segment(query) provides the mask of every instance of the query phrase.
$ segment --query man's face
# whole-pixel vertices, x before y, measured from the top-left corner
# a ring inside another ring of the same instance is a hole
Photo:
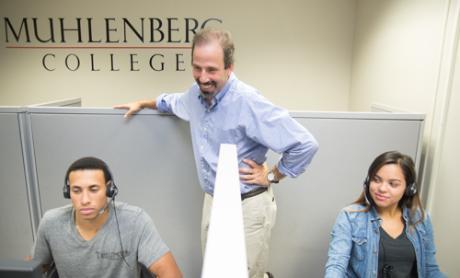
[[[92,220],[96,219],[100,212],[107,204],[106,189],[105,177],[103,171],[99,169],[86,169],[73,171],[69,174],[70,194],[72,203],[76,213],[76,220]]]
[[[225,70],[223,49],[217,41],[211,41],[211,42],[195,46],[192,59],[193,76],[199,86],[204,97],[209,101],[223,88],[233,69],[233,64],[226,69]]]

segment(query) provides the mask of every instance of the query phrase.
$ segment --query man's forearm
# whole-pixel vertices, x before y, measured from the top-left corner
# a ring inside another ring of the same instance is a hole
[[[139,101],[139,104],[142,109],[147,108],[153,109],[157,109],[156,102],[156,100],[154,99],[152,100],[143,100]]]

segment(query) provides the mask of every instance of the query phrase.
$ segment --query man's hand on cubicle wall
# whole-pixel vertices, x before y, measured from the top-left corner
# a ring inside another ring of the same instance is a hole
[[[129,103],[123,104],[113,106],[114,109],[127,109],[128,111],[124,114],[124,118],[128,118],[132,116],[134,114],[138,112],[143,108],[140,102],[133,102]]]
[[[118,105],[113,106],[114,109],[127,109],[128,111],[124,114],[124,118],[128,118],[130,117],[141,110],[145,108],[156,109],[156,100],[139,100],[141,101],[137,101]]]

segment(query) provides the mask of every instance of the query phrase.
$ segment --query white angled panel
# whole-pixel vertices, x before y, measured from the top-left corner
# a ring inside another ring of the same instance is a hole
[[[220,149],[219,158],[213,202],[211,214],[202,274],[202,278],[213,278],[217,277],[224,278],[244,278],[248,277],[247,270],[247,265],[241,202],[237,157],[236,146],[229,144],[221,144]]]

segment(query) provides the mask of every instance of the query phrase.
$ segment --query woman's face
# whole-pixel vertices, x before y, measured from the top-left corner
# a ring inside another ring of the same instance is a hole
[[[374,201],[378,209],[393,209],[397,207],[399,202],[402,198],[406,190],[406,183],[404,175],[402,170],[400,166],[396,164],[386,164],[378,170],[374,178],[370,181],[370,185],[369,189],[371,197]]]

